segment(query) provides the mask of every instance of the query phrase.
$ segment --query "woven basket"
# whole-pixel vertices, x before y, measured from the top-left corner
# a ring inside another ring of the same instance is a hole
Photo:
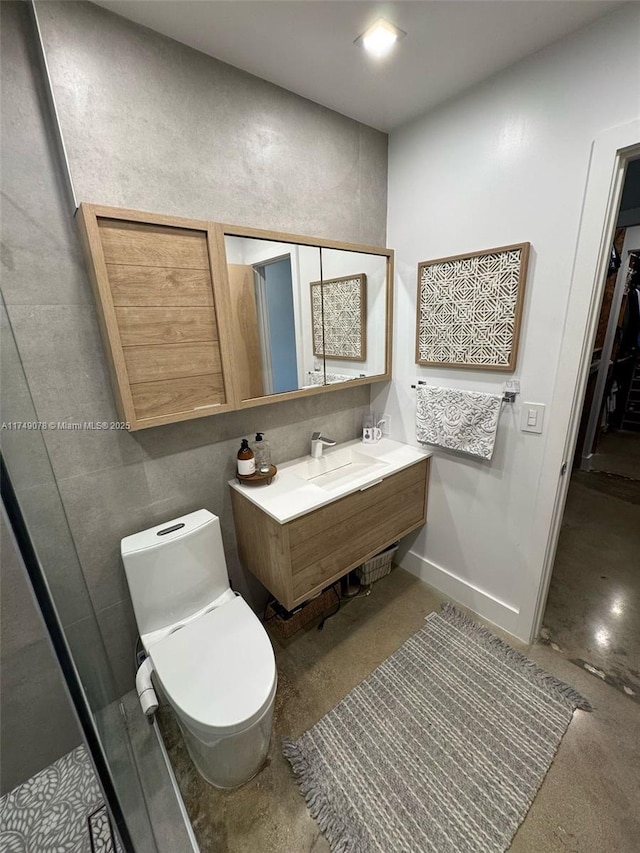
[[[288,619],[281,618],[270,603],[266,609],[265,620],[280,639],[286,639],[307,625],[316,618],[334,609],[339,598],[334,588],[330,587],[324,590],[322,594],[308,602]]]
[[[390,573],[392,566],[393,557],[398,548],[399,543],[393,543],[380,553],[369,560],[364,562],[361,566],[355,569],[355,574],[363,585],[368,586]]]

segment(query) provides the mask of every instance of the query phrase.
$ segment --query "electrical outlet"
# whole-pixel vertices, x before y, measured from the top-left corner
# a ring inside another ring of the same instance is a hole
[[[383,436],[389,436],[390,432],[390,426],[391,416],[387,413],[383,413],[378,420],[383,422],[380,425],[381,431]]]

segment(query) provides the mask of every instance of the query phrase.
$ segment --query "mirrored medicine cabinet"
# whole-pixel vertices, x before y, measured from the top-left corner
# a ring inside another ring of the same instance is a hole
[[[79,211],[80,233],[87,258],[119,413],[132,430],[388,379],[391,374],[391,326],[393,282],[393,252],[385,248],[368,247],[230,225],[82,204]]]
[[[222,226],[226,272],[232,316],[236,381],[240,405],[254,405],[291,395],[354,382],[386,378],[389,372],[388,324],[391,308],[392,255],[388,250],[334,245],[286,235]]]

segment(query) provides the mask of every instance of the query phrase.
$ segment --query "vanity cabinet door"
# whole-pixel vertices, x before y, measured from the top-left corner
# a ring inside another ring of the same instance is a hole
[[[206,224],[82,204],[79,212],[81,233],[91,272],[101,326],[120,415],[133,430],[233,409],[224,328],[225,293],[215,286],[211,270],[212,241]]]
[[[426,483],[428,464],[427,459],[395,474],[362,491],[354,493],[287,524],[290,551],[293,600],[299,602],[370,558],[392,542],[424,523],[426,516]]]

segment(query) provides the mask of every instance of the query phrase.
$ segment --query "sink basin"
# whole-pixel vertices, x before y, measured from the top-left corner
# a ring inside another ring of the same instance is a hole
[[[305,459],[288,469],[295,475],[317,487],[329,490],[344,485],[351,480],[359,480],[362,476],[377,473],[382,474],[387,466],[386,462],[366,455],[353,448],[346,448],[327,453],[321,459]]]
[[[230,481],[231,488],[267,514],[278,524],[284,524],[316,510],[352,493],[368,488],[383,479],[417,463],[431,455],[423,450],[384,437],[377,444],[365,445],[358,438],[347,443],[324,449],[324,455],[319,459],[314,459],[309,455],[280,464],[276,475],[269,486],[254,488],[234,480]]]

